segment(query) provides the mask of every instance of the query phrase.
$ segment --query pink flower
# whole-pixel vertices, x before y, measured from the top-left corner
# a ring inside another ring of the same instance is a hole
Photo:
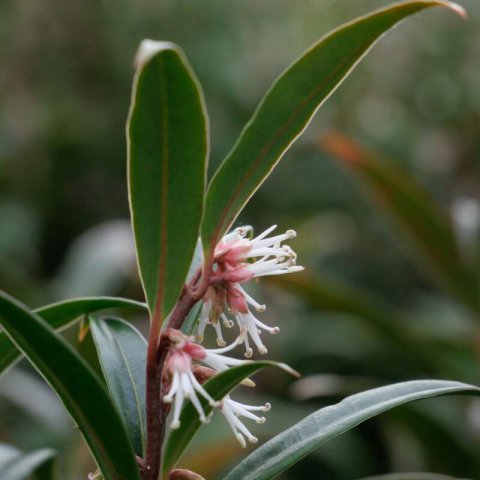
[[[252,357],[253,351],[250,345],[250,339],[261,354],[267,353],[267,349],[261,340],[260,335],[261,331],[267,331],[272,334],[278,333],[279,327],[269,327],[258,319],[250,310],[249,306],[254,308],[258,312],[265,312],[266,306],[258,302],[248,294],[240,284],[247,282],[253,278],[269,275],[277,275],[302,271],[303,267],[296,265],[296,254],[289,246],[280,244],[285,240],[293,238],[297,235],[293,230],[289,230],[282,234],[270,237],[267,236],[277,227],[273,226],[251,240],[246,237],[252,232],[251,227],[241,227],[226,235],[216,247],[214,256],[215,264],[212,273],[212,282],[215,286],[210,286],[204,297],[197,330],[197,340],[202,343],[206,326],[211,325],[216,331],[218,345],[225,346],[221,324],[229,328],[234,324],[225,314],[225,309],[234,315],[242,333],[240,342],[245,344],[245,356]],[[247,263],[253,258],[259,258],[252,263]]]
[[[170,330],[167,334],[172,342],[172,348],[167,358],[166,365],[171,377],[171,381],[168,393],[163,396],[163,402],[168,403],[174,403],[171,428],[175,429],[180,426],[180,415],[185,399],[189,399],[198,413],[201,422],[207,423],[208,421],[198,395],[202,396],[213,407],[219,406],[220,402],[215,401],[196,378],[193,372],[193,362],[200,362],[217,371],[222,371],[236,365],[244,365],[245,361],[222,356],[222,354],[238,346],[238,340],[226,348],[216,349],[207,349],[194,342],[192,337],[188,337],[175,330]]]

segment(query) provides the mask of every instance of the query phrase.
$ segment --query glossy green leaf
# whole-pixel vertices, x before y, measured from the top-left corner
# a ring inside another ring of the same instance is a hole
[[[60,331],[69,326],[83,315],[107,309],[120,308],[146,308],[145,304],[131,300],[112,297],[91,297],[87,298],[81,298],[59,302],[36,309],[35,313],[44,319],[55,330]],[[0,374],[22,357],[22,354],[4,332],[0,332]]]
[[[100,380],[85,361],[79,356],[65,340],[61,337],[38,315],[31,312],[16,300],[0,291],[0,323],[10,338],[51,386],[58,396],[77,425],[101,470],[107,480],[134,480],[139,478],[134,452],[123,422]]]
[[[310,307],[324,311],[335,312],[354,316],[364,320],[391,345],[397,348],[399,352],[405,352],[427,371],[434,373],[438,372],[438,358],[437,354],[428,343],[426,339],[420,338],[418,332],[411,330],[395,310],[374,296],[369,292],[339,283],[330,279],[315,277],[304,273],[291,276],[287,275],[268,278],[269,283],[284,289],[303,299]]]
[[[127,128],[128,142],[128,166],[130,207],[140,273],[150,311],[160,322],[167,316],[178,298],[188,272],[197,242],[203,207],[206,165],[208,153],[208,125],[203,96],[198,82],[182,51],[174,44],[147,40],[142,43],[137,58],[137,70],[134,81],[131,105]]]
[[[476,309],[480,310],[480,302],[473,276],[469,275],[462,261],[455,233],[446,212],[440,210],[427,191],[411,177],[393,163],[378,156],[344,135],[333,133],[326,136],[322,142],[323,148],[359,177],[380,209],[388,215],[405,235],[417,252],[416,259],[423,261],[441,283],[448,287],[458,297]]]
[[[317,110],[347,76],[361,59],[384,33],[406,17],[428,7],[445,6],[462,13],[461,8],[453,3],[438,0],[403,1],[355,20],[333,31],[309,49],[279,77],[262,101],[231,151],[219,168],[209,185],[202,228],[202,237],[206,254],[210,257],[214,246],[232,224],[246,203],[267,177],[283,155],[306,127]]]
[[[112,398],[119,410],[123,418],[137,455],[143,457],[145,447],[146,419],[145,406],[146,372],[147,342],[138,330],[123,320],[116,318],[96,318],[90,317],[90,323],[91,331],[98,354],[101,366]]]
[[[53,480],[53,476],[45,476],[48,472],[53,473],[51,467],[56,454],[55,450],[49,449],[43,449],[28,453],[23,453],[7,444],[0,444],[0,478],[3,480],[25,480],[35,473],[36,480]]]
[[[175,430],[171,430],[167,440],[164,452],[163,470],[165,476],[175,465],[194,435],[202,424],[199,419],[198,414],[191,402],[188,402],[183,409],[180,418],[181,426]],[[204,387],[209,394],[216,400],[222,400],[231,390],[237,386],[244,380],[261,369],[267,367],[275,367],[280,368],[292,374],[298,374],[285,364],[269,361],[252,361],[240,366],[234,367],[220,373],[206,382],[205,381]],[[207,416],[213,409],[202,396],[200,400]]]
[[[422,472],[417,473],[397,473],[382,475],[367,477],[360,479],[363,480],[469,480],[467,479],[460,479],[445,475],[432,473]]]
[[[460,394],[480,395],[480,388],[459,382],[436,380],[421,380],[399,383],[370,390],[348,397],[337,404],[319,410],[258,448],[231,471],[223,480],[271,480],[314,450],[323,443],[347,431],[370,418],[397,406],[417,400],[443,395]]]

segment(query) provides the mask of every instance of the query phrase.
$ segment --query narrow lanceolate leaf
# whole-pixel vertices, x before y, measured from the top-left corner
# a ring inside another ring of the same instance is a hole
[[[91,331],[99,357],[102,370],[104,374],[111,396],[123,418],[135,450],[136,454],[143,458],[145,444],[145,424],[146,420],[145,405],[145,380],[147,349],[147,343],[139,331],[123,320],[116,318],[96,318],[90,317]]]
[[[294,375],[298,374],[285,364],[269,361],[256,361],[254,362],[248,362],[243,365],[231,368],[221,373],[207,381],[204,385],[207,392],[216,400],[222,400],[230,391],[241,383],[241,382],[261,369],[267,367],[275,367],[280,368]],[[165,475],[173,468],[190,441],[201,425],[198,414],[191,402],[188,402],[182,411],[180,418],[180,428],[171,431],[166,444],[164,453],[163,470]],[[207,416],[213,409],[202,396],[200,400]]]
[[[53,477],[46,476],[46,473],[53,463],[56,452],[50,449],[43,449],[28,453],[23,453],[16,449],[8,445],[0,444],[0,478],[3,480],[24,480],[34,474],[40,480],[53,480]]]
[[[146,305],[142,303],[126,299],[111,297],[90,297],[88,298],[81,298],[59,302],[36,309],[35,313],[41,317],[55,330],[60,331],[66,328],[81,317],[81,316],[103,310],[118,308],[122,309],[127,308],[134,308],[145,309]],[[15,345],[4,332],[0,332],[0,374],[22,357],[22,354]]]
[[[133,448],[122,420],[100,380],[88,365],[71,347],[65,340],[61,337],[37,314],[30,312],[27,308],[0,290],[0,324],[10,338],[51,386],[61,400],[82,434],[106,480],[139,480],[139,475]]]
[[[307,455],[323,443],[347,431],[370,418],[397,406],[417,400],[443,395],[460,394],[480,395],[480,388],[458,382],[435,380],[420,380],[400,383],[367,391],[348,397],[335,405],[324,408],[310,415],[297,424],[278,435],[260,447],[245,459],[226,476],[223,480],[268,480],[272,479]]]
[[[181,50],[175,44],[145,40],[139,50],[127,129],[128,143],[128,166],[130,207],[140,273],[150,311],[160,321],[166,317],[175,303],[185,281],[197,242],[203,206],[206,164],[208,152],[208,125],[202,92],[194,74]]]
[[[266,95],[229,154],[219,168],[209,185],[202,228],[202,236],[205,252],[211,256],[212,250],[222,235],[232,224],[246,203],[267,177],[285,152],[306,127],[316,111],[346,77],[379,38],[384,33],[406,17],[426,8],[437,6],[449,7],[462,14],[461,7],[447,1],[435,0],[420,0],[397,3],[351,22],[333,31],[308,50],[289,68],[280,76]]]
[[[389,216],[409,239],[417,254],[416,259],[423,261],[439,281],[470,306],[478,310],[480,305],[476,287],[473,277],[469,275],[462,261],[455,233],[446,213],[440,210],[427,191],[412,178],[396,166],[393,162],[383,159],[346,136],[336,133],[332,133],[325,136],[321,142],[323,148],[358,176],[381,209]]]

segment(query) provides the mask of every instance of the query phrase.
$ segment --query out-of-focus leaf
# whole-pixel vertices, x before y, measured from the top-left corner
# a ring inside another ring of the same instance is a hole
[[[145,396],[146,385],[145,380],[147,349],[147,343],[141,334],[134,327],[123,320],[116,318],[96,318],[90,317],[91,330],[95,345],[99,356],[100,362],[111,396],[116,404],[123,418],[137,455],[143,456],[145,445],[146,416],[145,409],[146,405]]]
[[[57,466],[54,458],[48,459],[37,468],[35,474],[36,480],[55,480],[57,477]]]
[[[367,477],[362,478],[361,480],[469,480],[467,479],[461,479],[439,474],[422,472],[417,473],[397,473]]]
[[[465,477],[476,476],[479,469],[474,466],[478,457],[473,439],[468,437],[467,426],[468,420],[464,418],[464,413],[462,408],[459,419],[455,417],[447,419],[444,410],[437,411],[430,405],[413,404],[393,412],[384,428],[383,437],[394,445],[394,438],[399,429],[407,429],[409,434],[414,436],[417,445],[416,450],[420,451],[427,464],[432,470],[454,472],[460,476]],[[450,407],[449,412],[453,413],[454,409]]]
[[[252,361],[239,366],[234,367],[220,373],[206,382],[205,381],[204,387],[209,394],[216,400],[222,400],[230,391],[241,383],[241,382],[261,369],[267,367],[275,367],[280,368],[292,374],[297,375],[297,373],[285,364],[269,361]],[[194,435],[201,425],[198,414],[191,402],[188,402],[183,409],[180,418],[180,427],[175,430],[171,430],[166,443],[164,454],[163,471],[165,475],[173,468]],[[199,399],[207,416],[213,409],[203,397]]]
[[[0,323],[8,335],[55,391],[77,425],[101,470],[107,480],[131,480],[140,479],[133,449],[123,422],[100,380],[86,363],[40,316],[31,312],[16,300],[0,291]]]
[[[208,125],[203,96],[198,81],[181,49],[172,43],[144,40],[137,55],[137,67],[127,128],[128,143],[129,198],[140,273],[150,311],[159,323],[167,316],[178,298],[188,272],[198,238],[199,228],[203,210],[206,164],[208,153]]]
[[[323,148],[359,177],[380,207],[396,222],[409,238],[418,251],[417,257],[423,260],[441,282],[459,298],[478,311],[480,307],[480,301],[474,280],[463,264],[454,230],[446,214],[439,209],[426,190],[411,177],[387,160],[381,158],[347,137],[337,133],[331,133],[323,138],[321,142]]]
[[[397,406],[417,400],[443,395],[458,394],[480,395],[480,388],[470,385],[456,382],[437,380],[420,380],[400,383],[367,391],[348,397],[335,405],[324,408],[310,415],[300,422],[277,436],[257,449],[230,472],[223,480],[268,480],[274,478],[282,472],[300,460],[324,442],[338,435],[347,431],[370,418]]]
[[[379,299],[374,299],[370,293],[329,280],[314,278],[305,273],[292,276],[280,276],[269,278],[269,283],[283,288],[305,300],[307,304],[314,308],[326,311],[343,313],[355,316],[365,320],[389,342],[416,359],[425,368],[432,372],[438,371],[438,360],[436,356],[436,352],[432,352],[430,346],[419,338],[417,332],[411,332],[395,311],[382,303]]]
[[[37,480],[53,480],[53,465],[56,452],[50,449],[43,449],[28,453],[23,453],[9,445],[4,444],[0,444],[0,478],[3,480],[24,480],[34,474]]]
[[[41,317],[54,329],[60,331],[69,326],[83,315],[96,312],[101,310],[117,308],[136,308],[145,309],[146,305],[142,303],[126,299],[111,297],[89,297],[63,301],[38,308],[34,312]],[[22,357],[22,354],[4,332],[0,332],[0,374]]]
[[[116,294],[126,282],[130,278],[134,277],[136,264],[134,242],[130,222],[124,218],[115,220],[110,220],[94,226],[81,234],[70,245],[52,285],[55,297],[63,299],[78,297]]]
[[[267,177],[286,151],[307,126],[314,114],[382,35],[406,17],[426,8],[437,6],[449,7],[461,13],[461,7],[448,1],[423,0],[398,3],[359,18],[338,28],[323,38],[306,52],[278,78],[264,98],[233,148],[217,171],[208,188],[202,230],[202,236],[207,262],[211,258],[213,247],[232,224],[246,203]]]

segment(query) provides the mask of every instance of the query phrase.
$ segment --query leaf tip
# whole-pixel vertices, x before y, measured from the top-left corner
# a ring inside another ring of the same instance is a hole
[[[458,3],[447,0],[441,0],[436,2],[437,5],[446,7],[455,13],[463,19],[465,20],[469,17],[468,16],[466,9]]]
[[[279,363],[278,365],[285,371],[290,374],[296,378],[300,378],[301,376],[301,374],[297,371],[288,365],[284,363]]]
[[[175,45],[173,43],[164,41],[158,41],[149,39],[145,39],[141,42],[134,59],[134,67],[137,69],[141,68],[149,61],[159,52],[165,50],[170,50],[175,49]]]

